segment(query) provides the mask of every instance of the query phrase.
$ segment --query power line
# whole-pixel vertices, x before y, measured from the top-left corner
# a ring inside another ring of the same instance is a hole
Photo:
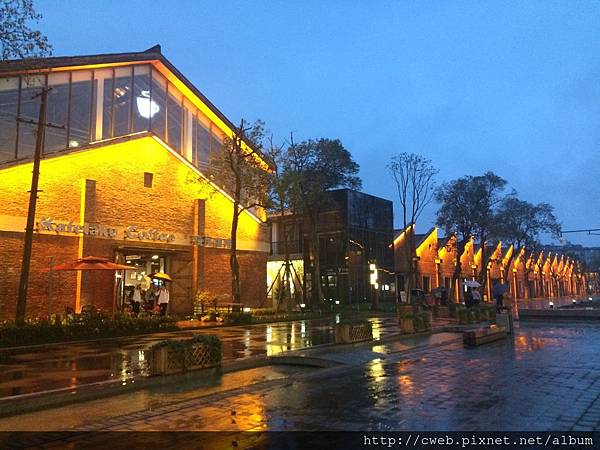
[[[569,230],[565,231],[561,231],[561,237],[563,234],[570,233],[586,233],[589,235],[600,235],[596,233],[593,232],[600,232],[600,228],[591,228],[589,229]]]

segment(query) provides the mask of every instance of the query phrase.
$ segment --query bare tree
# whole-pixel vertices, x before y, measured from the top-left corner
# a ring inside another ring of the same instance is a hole
[[[255,208],[265,208],[268,204],[268,195],[271,178],[271,169],[267,164],[261,151],[264,134],[264,125],[260,120],[251,125],[241,119],[239,127],[234,127],[232,136],[227,138],[223,141],[222,150],[211,158],[211,164],[215,173],[215,179],[224,186],[233,199],[233,208],[231,228],[230,265],[232,280],[232,297],[234,302],[239,303],[241,299],[240,276],[240,270],[237,247],[237,233],[240,215],[245,211]]]
[[[0,3],[0,56],[1,60],[36,58],[47,56],[51,54],[52,47],[48,42],[47,38],[39,31],[35,30],[30,27],[31,22],[38,22],[41,18],[41,14],[37,13],[34,9],[32,0],[2,0]]]
[[[406,233],[408,245],[408,252],[406,252],[406,265],[408,272],[405,281],[405,288],[408,302],[411,302],[411,291],[416,285],[417,262],[416,261],[415,224],[428,204],[430,204],[433,198],[435,186],[434,178],[438,171],[429,159],[417,154],[404,152],[392,158],[388,168],[396,184],[399,201],[402,211],[403,229]]]
[[[283,250],[283,263],[273,281],[272,289],[279,280],[280,287],[277,292],[276,310],[280,310],[281,305],[285,303],[287,312],[290,312],[292,308],[292,295],[291,284],[296,285],[296,288],[301,287],[294,282],[299,279],[291,262],[289,228],[286,223],[286,213],[290,208],[292,203],[291,196],[293,175],[288,168],[288,152],[283,145],[279,146],[274,145],[272,135],[269,139],[269,147],[267,154],[272,162],[274,167],[270,186],[270,207],[271,211],[279,215],[280,242]],[[290,146],[294,146],[293,135],[290,135]]]

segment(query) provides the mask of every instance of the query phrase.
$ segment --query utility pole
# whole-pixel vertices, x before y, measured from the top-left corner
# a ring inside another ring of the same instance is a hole
[[[16,319],[17,323],[23,323],[25,316],[26,305],[32,249],[36,210],[39,180],[39,171],[41,158],[44,145],[45,127],[50,126],[56,128],[63,128],[65,127],[46,123],[47,95],[51,88],[43,87],[40,93],[36,94],[33,98],[40,97],[40,106],[37,127],[36,143],[33,164],[32,179],[30,193],[28,213],[25,235],[18,296],[16,315]],[[16,119],[22,122],[35,124],[35,121],[24,119]]]

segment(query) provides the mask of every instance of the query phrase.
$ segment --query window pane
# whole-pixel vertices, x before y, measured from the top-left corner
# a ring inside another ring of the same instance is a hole
[[[48,75],[48,86],[51,88],[48,93],[47,100],[47,122],[58,126],[62,126],[63,128],[46,127],[45,132],[45,152],[59,150],[63,149],[67,147],[67,132],[69,85],[69,73],[58,73]]]
[[[222,146],[222,139],[220,135],[216,130],[216,128],[213,124],[211,127],[210,144],[210,148],[208,158],[208,162],[214,161],[216,159],[220,160],[219,156],[223,149]],[[223,187],[224,180],[218,170],[213,167],[210,171],[213,176],[215,181],[221,186]]]
[[[197,166],[198,164],[198,157],[197,153],[198,145],[198,124],[197,119],[194,113],[192,113],[192,127],[191,132],[192,140],[191,138],[192,150],[192,163]]]
[[[199,168],[207,169],[209,161],[210,137],[210,133],[209,129],[204,124],[198,117],[194,117],[194,122],[196,126],[196,143],[194,149],[194,156],[195,162]]]
[[[107,139],[112,137],[112,125],[111,118],[112,120],[113,86],[112,74],[111,76],[103,81],[103,114],[102,135],[103,139]]]
[[[19,80],[16,76],[11,78],[4,78],[0,79],[0,162],[15,159],[16,134],[17,124],[16,120],[17,116],[18,90]]]
[[[39,115],[40,96],[38,95],[45,84],[45,77],[22,77],[22,83],[20,109],[20,118],[28,120],[38,121]],[[20,122],[19,127],[18,159],[33,156],[35,149],[37,126],[36,124],[31,124]]]
[[[175,90],[175,88],[169,85],[168,112],[168,142],[171,147],[180,153],[181,148],[182,132],[182,121],[181,94],[176,91],[172,93],[171,90]]]
[[[157,71],[152,71],[152,87],[151,98],[157,109],[156,113],[150,118],[151,126],[151,130],[162,139],[165,140],[165,115],[166,93],[166,81]]]
[[[211,137],[210,151],[211,157],[213,157],[222,151],[223,139],[219,131],[216,130],[216,127],[213,126],[211,129],[212,130]]]
[[[89,143],[90,129],[91,125],[90,121],[92,105],[92,75],[91,71],[79,71],[72,74],[71,95],[71,105],[69,131],[69,147],[76,147]]]
[[[134,106],[133,121],[133,132],[145,131],[149,130],[149,126],[150,116],[156,114],[157,110],[157,105],[152,103],[150,99],[150,67],[145,65],[143,66],[134,66],[134,93],[133,97],[135,102]]]
[[[126,68],[119,68],[115,70],[115,76],[113,93],[114,95],[114,108],[113,117],[114,121],[113,128],[113,136],[121,136],[129,134],[130,126],[130,118],[132,95],[132,67]]]

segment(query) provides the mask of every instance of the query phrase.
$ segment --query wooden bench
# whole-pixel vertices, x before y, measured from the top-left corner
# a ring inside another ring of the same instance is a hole
[[[494,325],[487,328],[482,328],[466,331],[463,334],[463,343],[465,347],[474,347],[506,338],[507,334],[505,327],[497,326]]]

